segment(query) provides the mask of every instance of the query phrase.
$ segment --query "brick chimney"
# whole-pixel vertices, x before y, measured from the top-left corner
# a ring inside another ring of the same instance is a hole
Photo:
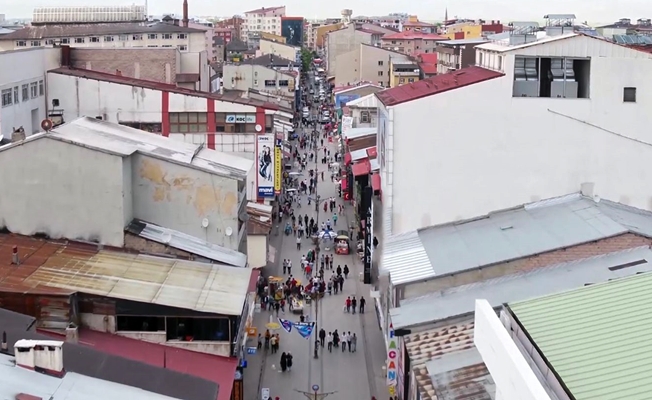
[[[56,377],[61,377],[65,375],[65,371],[63,367],[63,341],[41,340],[27,340],[23,339],[16,342],[14,346],[16,365],[26,369],[32,370]]]
[[[184,27],[188,27],[189,22],[188,9],[188,2],[189,1],[185,0],[183,2],[183,17],[182,22]]]

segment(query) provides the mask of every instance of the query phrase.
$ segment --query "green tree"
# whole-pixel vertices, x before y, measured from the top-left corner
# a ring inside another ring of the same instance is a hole
[[[313,61],[314,57],[312,52],[302,47],[301,52],[301,59],[303,73],[309,71]]]

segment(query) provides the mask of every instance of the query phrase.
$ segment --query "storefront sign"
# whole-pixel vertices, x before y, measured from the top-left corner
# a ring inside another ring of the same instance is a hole
[[[387,385],[391,387],[392,386],[396,386],[397,382],[397,376],[398,352],[397,339],[393,328],[393,324],[390,324],[388,332],[387,349]]]
[[[275,194],[274,186],[276,181],[274,176],[276,171],[275,165],[275,156],[274,152],[275,148],[275,138],[273,134],[257,135],[257,189],[258,197],[267,198],[273,198]]]
[[[247,114],[231,114],[226,116],[226,123],[255,123],[256,119],[255,115]]]
[[[373,190],[371,187],[364,188],[362,193],[363,217],[365,234],[364,232],[364,271],[363,275],[364,283],[369,284],[371,283],[371,274],[373,251],[373,200],[372,202]]]
[[[274,166],[275,173],[274,174],[274,190],[276,194],[281,194],[282,178],[282,151],[280,147],[276,146],[274,150],[275,157]]]

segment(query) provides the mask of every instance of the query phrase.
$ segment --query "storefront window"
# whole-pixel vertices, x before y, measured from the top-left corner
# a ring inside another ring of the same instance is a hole
[[[206,113],[170,113],[170,133],[202,133],[207,132],[207,117]]]

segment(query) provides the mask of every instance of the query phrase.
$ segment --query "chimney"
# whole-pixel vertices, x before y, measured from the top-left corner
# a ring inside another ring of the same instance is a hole
[[[183,25],[184,27],[188,27],[189,22],[188,11],[188,2],[189,1],[185,0],[183,2],[183,21],[182,19]]]
[[[24,368],[56,377],[61,377],[66,374],[63,365],[63,342],[50,340],[27,340],[23,339],[16,342],[14,346],[16,365]]]
[[[18,251],[18,247],[14,245],[12,248],[12,264],[15,265],[20,265],[20,261]]]
[[[8,353],[7,336],[7,335],[6,331],[3,331],[2,336],[2,341],[0,345],[0,353]]]
[[[66,342],[73,343],[78,343],[78,338],[79,340],[78,333],[78,328],[74,323],[70,323],[66,328]]]
[[[122,74],[121,70],[117,69],[115,71],[115,75],[120,76],[122,76]]]

